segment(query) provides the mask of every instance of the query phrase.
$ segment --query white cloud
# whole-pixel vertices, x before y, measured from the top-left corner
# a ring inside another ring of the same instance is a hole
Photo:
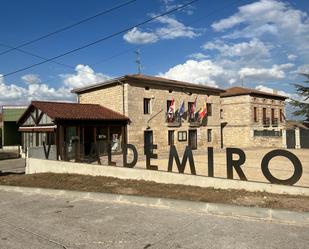
[[[286,2],[273,0],[262,0],[245,5],[238,8],[238,12],[231,16],[220,20],[212,24],[212,27],[215,31],[220,32],[227,31],[232,29],[231,33],[226,34],[224,37],[233,39],[238,38],[261,37],[270,37],[269,35],[276,39],[276,44],[284,44],[295,48],[300,51],[308,51],[309,47],[308,41],[309,37],[309,19],[307,13],[294,8]]]
[[[279,95],[285,96],[290,98],[296,95],[297,94],[288,93],[284,91],[277,90],[263,85],[258,85],[254,88],[260,91],[266,92],[269,93],[275,93]]]
[[[200,53],[194,53],[189,55],[188,57],[194,59],[199,60],[203,60],[209,58],[209,56],[199,52]]]
[[[31,84],[37,84],[41,83],[41,80],[37,74],[28,74],[21,77],[21,78],[25,83],[30,85]]]
[[[221,56],[232,57],[236,57],[236,56],[240,57],[245,56],[259,56],[257,57],[266,56],[270,56],[269,49],[272,47],[266,45],[258,39],[255,38],[251,40],[252,41],[238,43],[231,45],[229,45],[220,40],[214,41],[216,42],[208,42],[203,45],[203,48],[207,50],[215,50],[219,51]]]
[[[296,59],[298,56],[294,54],[288,54],[287,56],[288,60],[292,61],[296,60]]]
[[[193,28],[189,26],[185,26],[185,25],[174,18],[166,16],[163,16],[156,19],[160,23],[166,25],[163,27],[157,28],[155,32],[162,39],[173,39],[181,37],[192,38],[199,36],[199,33]]]
[[[209,60],[198,61],[192,60],[187,60],[184,64],[180,64],[170,68],[167,72],[159,74],[159,76],[171,79],[189,82],[202,84],[215,87],[219,87],[216,80],[216,77],[221,76],[224,72],[223,68],[215,64]]]
[[[175,0],[161,0],[161,1],[163,5],[163,10],[165,11],[169,11],[175,8],[182,6],[182,4],[177,4]],[[187,7],[180,10],[180,11],[184,12],[189,15],[191,15],[195,12],[193,12],[194,8],[192,5],[188,5]]]
[[[292,68],[295,64],[288,63],[286,64],[278,65],[274,65],[270,68],[251,68],[247,67],[241,68],[238,72],[238,74],[241,79],[248,78],[254,79],[259,81],[275,79],[281,79],[285,78],[285,70]]]
[[[186,26],[175,18],[166,16],[163,16],[156,19],[155,22],[163,26],[155,28],[150,32],[142,31],[136,28],[136,27],[126,33],[123,37],[127,42],[135,44],[147,44],[154,43],[160,40],[166,40],[180,38],[194,38],[200,35],[197,30],[189,26]]]
[[[78,64],[75,69],[76,73],[77,74],[65,74],[60,76],[63,78],[64,85],[70,88],[78,88],[99,83],[104,81],[110,79],[110,77],[101,73],[95,73],[93,69],[87,65]]]
[[[156,34],[148,32],[143,32],[138,29],[136,27],[126,33],[123,37],[127,42],[135,44],[146,44],[153,43],[157,42],[159,38],[158,37]]]
[[[27,87],[22,87],[15,84],[6,84],[3,78],[0,78],[0,105],[17,104],[28,104],[32,100],[52,100],[73,101],[75,98],[73,94],[71,94],[69,89],[62,87],[58,89],[52,88],[45,84],[35,83],[28,84]]]
[[[309,74],[309,64],[305,64],[300,66],[297,68],[297,73],[302,74]]]

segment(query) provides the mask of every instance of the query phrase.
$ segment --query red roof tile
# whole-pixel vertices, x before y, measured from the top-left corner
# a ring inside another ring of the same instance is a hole
[[[283,99],[287,99],[288,97],[280,95],[273,93],[265,92],[254,89],[239,87],[233,87],[225,90],[227,91],[225,92],[220,94],[221,97],[226,97],[244,95],[255,95],[271,97]]]
[[[111,120],[128,121],[129,118],[119,113],[107,108],[97,104],[82,104],[74,103],[54,102],[36,101],[32,101],[31,104],[23,116],[27,113],[27,111],[33,107],[39,109],[46,114],[51,118],[55,120]]]

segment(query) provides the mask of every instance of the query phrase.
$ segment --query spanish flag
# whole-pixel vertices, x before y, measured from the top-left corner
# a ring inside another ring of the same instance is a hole
[[[203,106],[199,112],[199,119],[202,120],[203,120],[203,119],[207,114],[207,96],[206,96]]]

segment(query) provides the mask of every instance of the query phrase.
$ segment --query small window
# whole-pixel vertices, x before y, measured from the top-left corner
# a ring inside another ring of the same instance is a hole
[[[258,111],[257,107],[254,107],[254,122],[258,122],[258,115],[257,111]]]
[[[174,145],[174,130],[169,130],[168,133],[168,145],[170,146]]]
[[[187,132],[185,131],[179,131],[178,134],[178,141],[187,141]]]
[[[212,129],[208,129],[207,132],[207,142],[211,142],[212,140]]]
[[[207,103],[207,114],[208,116],[212,116],[212,104],[211,103]]]
[[[220,119],[223,119],[223,109],[220,109]]]
[[[144,114],[150,114],[150,98],[144,98]]]

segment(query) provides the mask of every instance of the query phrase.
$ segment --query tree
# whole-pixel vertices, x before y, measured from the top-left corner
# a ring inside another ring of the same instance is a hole
[[[302,84],[294,84],[297,94],[303,98],[299,100],[292,100],[291,103],[293,106],[297,108],[297,109],[293,114],[297,116],[304,116],[307,122],[308,120],[309,122],[309,86],[305,86]],[[309,73],[303,73],[302,75],[307,78],[304,82],[304,83],[309,84]]]

